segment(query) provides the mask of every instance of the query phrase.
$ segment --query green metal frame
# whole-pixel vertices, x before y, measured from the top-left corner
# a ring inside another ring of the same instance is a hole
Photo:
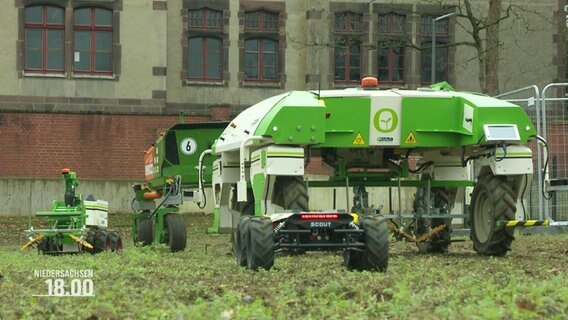
[[[134,243],[139,242],[137,238],[137,228],[138,220],[142,218],[150,218],[154,219],[154,223],[153,234],[154,242],[162,244],[166,244],[168,241],[168,236],[167,230],[165,227],[164,218],[166,215],[179,212],[179,208],[175,207],[166,207],[157,209],[154,213],[149,211],[146,211],[138,213],[133,213],[132,235]]]
[[[435,177],[427,182],[412,179],[407,156],[416,150],[447,149],[452,158],[469,157],[475,148],[495,144],[484,140],[483,124],[514,124],[518,127],[520,141],[512,141],[511,144],[524,144],[536,134],[536,128],[529,118],[519,106],[487,96],[465,92],[456,92],[448,83],[439,83],[432,86],[432,90],[401,91],[363,91],[358,89],[323,91],[319,93],[295,91],[278,97],[271,105],[266,104],[266,113],[259,112],[259,108],[251,109],[255,114],[246,114],[246,110],[230,124],[208,124],[202,129],[203,135],[196,139],[200,149],[191,157],[183,158],[178,165],[166,156],[168,147],[179,145],[181,140],[192,135],[193,125],[170,128],[156,143],[158,166],[155,178],[147,182],[151,190],[160,190],[170,176],[181,175],[184,186],[194,186],[198,185],[196,167],[199,154],[206,149],[211,149],[214,156],[221,156],[216,150],[226,150],[232,158],[240,152],[222,138],[231,139],[232,128],[241,131],[243,122],[252,127],[249,137],[257,137],[254,143],[262,143],[258,137],[269,139],[275,145],[302,146],[326,156],[335,171],[328,181],[309,181],[309,187],[340,187],[360,185],[382,187],[465,187],[474,185],[474,180],[442,180]],[[376,161],[365,168],[357,168],[357,162],[349,163],[351,157],[343,155],[357,149],[378,149]],[[248,187],[254,181],[254,198],[259,199],[266,183],[262,175],[249,176]],[[209,158],[203,171],[204,185],[210,185],[212,177],[211,163],[215,157]],[[390,128],[381,127],[382,115],[392,115]],[[209,232],[219,231],[219,211],[215,210],[215,221]],[[255,212],[259,213],[260,201],[255,199]],[[242,136],[238,136],[229,143],[237,143]],[[238,183],[238,192],[242,192],[243,184]],[[177,136],[173,140],[172,131]],[[224,147],[220,141],[225,141]]]
[[[62,177],[65,187],[65,196],[70,198],[71,204],[67,204],[65,200],[53,200],[51,210],[47,211],[35,212],[37,217],[47,217],[48,229],[43,229],[33,230],[30,224],[30,236],[34,234],[38,234],[45,238],[51,238],[57,245],[72,244],[78,244],[70,236],[82,237],[86,222],[87,216],[82,194],[75,194],[75,187],[79,186],[79,181],[75,172],[64,169],[62,172]]]
[[[168,180],[176,176],[181,176],[181,180],[184,187],[197,187],[198,183],[198,172],[196,169],[200,154],[204,151],[211,148],[217,138],[228,124],[227,122],[210,122],[206,123],[179,123],[174,125],[162,133],[154,145],[156,152],[157,161],[154,165],[154,178],[147,180],[147,185],[152,190],[160,190],[164,188]],[[203,177],[204,183],[210,185],[211,181],[213,157],[210,157],[204,161],[204,168]],[[184,140],[189,138],[194,139],[197,143],[195,150],[191,150],[192,154],[184,154],[181,150],[181,145]]]
[[[156,203],[157,200],[144,198],[145,193],[157,191],[164,193],[170,181],[175,177],[181,177],[181,188],[197,188],[199,184],[199,175],[196,167],[198,163],[200,154],[204,151],[211,148],[217,138],[229,123],[225,122],[208,122],[204,123],[177,123],[162,133],[154,145],[156,161],[153,165],[153,177],[146,180],[146,184],[139,190],[135,190],[135,201],[142,203]],[[154,218],[153,238],[155,243],[168,243],[168,236],[164,221],[166,215],[179,212],[179,207],[171,206],[163,207],[158,204],[154,210],[146,210],[132,213],[132,235],[134,243],[138,242],[137,235],[138,220],[142,218]],[[210,186],[213,168],[214,157],[209,157],[204,160],[202,178],[203,185]],[[184,153],[182,143],[191,139],[196,142],[195,148],[189,152]]]
[[[139,242],[137,238],[137,230],[138,220],[142,218],[150,218],[154,219],[153,238],[155,243],[167,243],[168,239],[168,236],[164,221],[164,217],[169,214],[179,212],[179,207],[175,206],[168,207],[158,206],[153,211],[148,210],[144,210],[140,212],[132,212],[132,235],[134,243]],[[135,192],[135,199],[141,202],[153,202],[156,200],[149,200],[144,198],[144,193],[151,191],[149,188],[142,188]]]

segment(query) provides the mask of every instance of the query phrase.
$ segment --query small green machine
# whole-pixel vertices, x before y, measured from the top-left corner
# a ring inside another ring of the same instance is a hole
[[[77,174],[69,169],[65,168],[60,172],[65,186],[64,200],[53,200],[51,211],[38,212],[34,215],[47,219],[47,228],[35,229],[30,225],[29,229],[25,231],[30,240],[20,249],[24,250],[36,245],[39,251],[46,254],[75,253],[84,251],[92,253],[97,253],[105,251],[120,251],[122,247],[122,239],[118,233],[106,229],[108,218],[108,202],[101,200],[95,200],[91,195],[84,199],[82,194],[76,194],[76,188],[79,184]]]
[[[133,185],[135,196],[131,203],[133,212],[133,220],[132,231],[134,243],[145,246],[154,243],[167,244],[172,252],[183,251],[186,247],[187,238],[185,224],[179,213],[183,200],[200,204],[206,201],[205,194],[196,192],[200,185],[211,183],[211,175],[212,159],[206,162],[200,155],[203,151],[210,149],[216,139],[228,123],[224,122],[210,122],[206,123],[182,123],[176,124],[161,134],[155,143],[145,152],[144,161],[146,182]],[[203,171],[197,171],[200,166]]]

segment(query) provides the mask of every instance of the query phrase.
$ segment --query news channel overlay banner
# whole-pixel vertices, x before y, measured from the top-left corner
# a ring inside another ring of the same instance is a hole
[[[42,279],[45,285],[45,291],[34,295],[34,296],[45,297],[95,297],[95,289],[93,279],[94,274],[92,269],[34,269],[34,278]]]

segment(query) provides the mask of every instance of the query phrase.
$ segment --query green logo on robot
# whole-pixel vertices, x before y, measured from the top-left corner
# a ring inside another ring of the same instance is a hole
[[[378,132],[385,133],[389,133],[393,131],[397,128],[398,122],[398,116],[394,109],[388,108],[382,108],[377,111],[373,119],[373,123],[375,128]]]

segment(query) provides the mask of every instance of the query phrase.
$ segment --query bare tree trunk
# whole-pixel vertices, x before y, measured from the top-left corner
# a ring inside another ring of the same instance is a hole
[[[471,6],[471,0],[463,0],[466,10],[466,16],[472,27],[471,33],[477,53],[479,74],[478,78],[481,90],[488,95],[495,95],[499,93],[499,81],[498,77],[499,71],[499,62],[500,58],[499,53],[500,47],[499,28],[502,12],[502,0],[489,0],[489,11],[486,19],[480,19],[474,15]],[[481,37],[481,30],[485,30],[485,42]]]
[[[499,92],[499,81],[498,77],[500,54],[499,19],[500,21],[502,10],[502,0],[489,0],[489,10],[487,19],[486,42],[486,50],[485,72],[486,76],[485,87],[482,87],[484,92],[489,95],[497,95]]]
[[[470,0],[464,0],[464,4],[466,9],[466,16],[472,27],[472,31],[471,33],[477,53],[478,65],[478,79],[481,90],[485,92],[486,75],[486,71],[485,64],[486,66],[485,52],[482,40],[480,36],[480,20],[476,18],[472,11],[471,4]]]

